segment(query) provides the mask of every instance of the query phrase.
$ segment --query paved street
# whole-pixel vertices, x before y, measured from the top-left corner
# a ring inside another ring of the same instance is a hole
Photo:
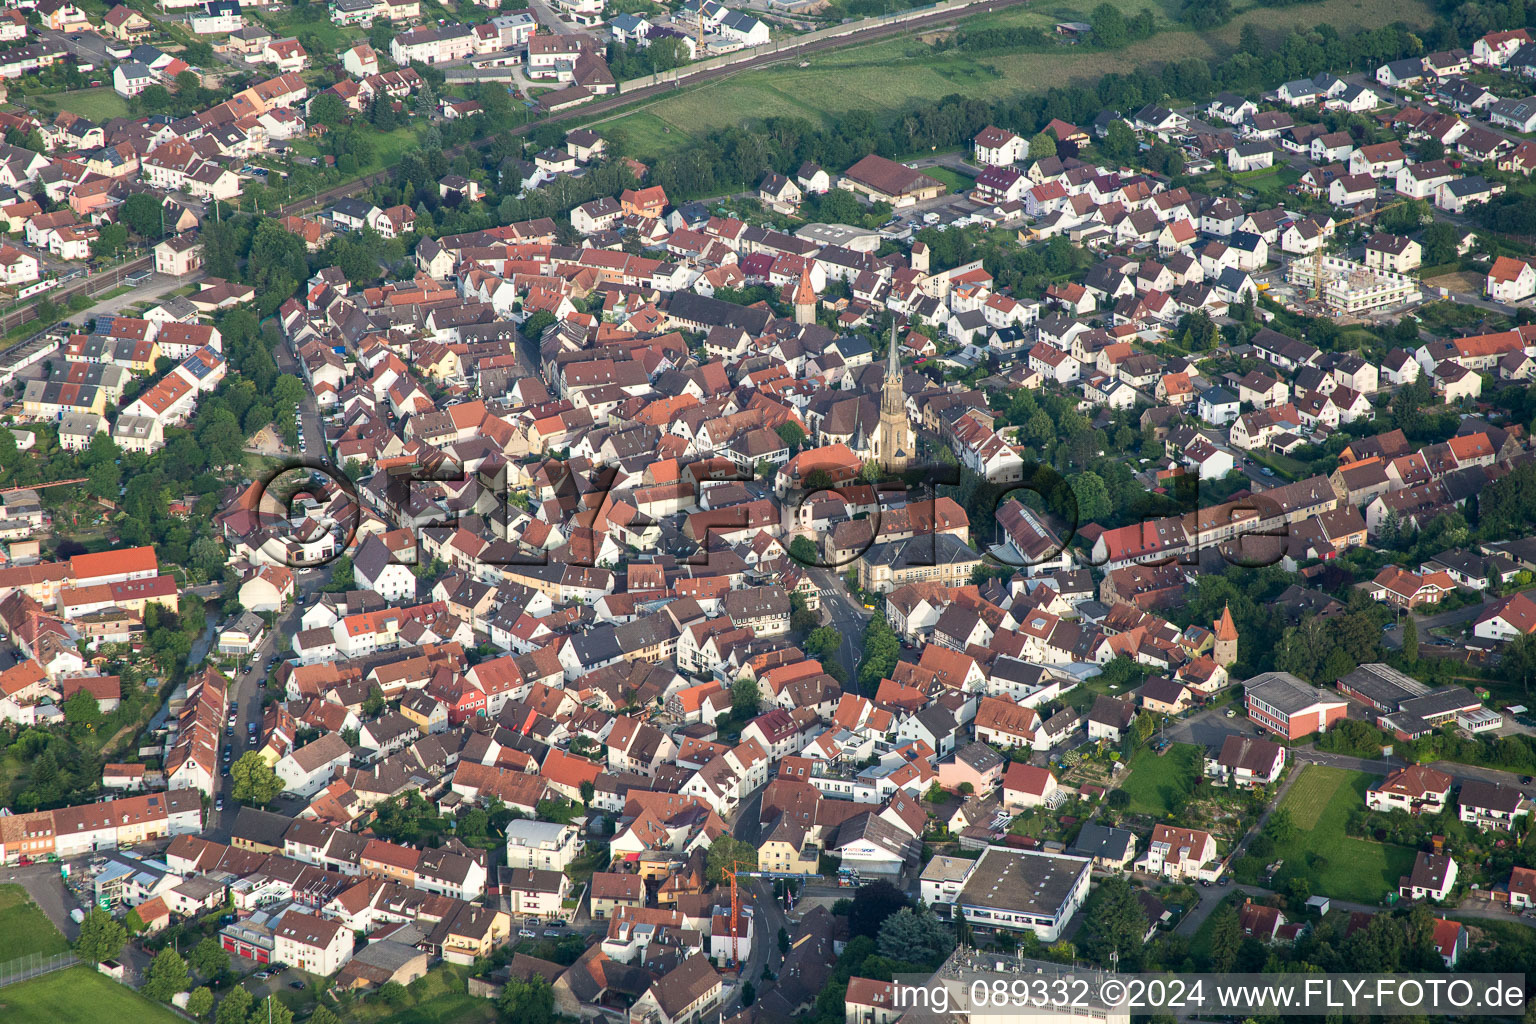
[[[807,570],[821,589],[822,621],[841,632],[842,641],[837,653],[838,661],[846,671],[850,687],[854,684],[861,655],[863,634],[872,612],[848,594],[842,579],[830,569],[812,567]]]
[[[229,764],[254,747],[248,742],[249,728],[253,723],[259,737],[263,710],[262,699],[267,691],[261,686],[271,656],[278,651],[278,637],[291,637],[297,633],[300,612],[311,605],[314,597],[330,581],[331,569],[327,566],[316,569],[295,569],[295,599],[279,617],[244,669],[234,678],[230,698],[240,706],[232,730],[227,729],[224,743],[231,747]],[[214,797],[224,799],[223,811],[210,810],[205,835],[217,841],[226,841],[239,807],[233,799],[233,778],[226,774],[219,778]],[[317,405],[311,394],[307,394],[300,407],[302,430],[310,445],[304,456],[318,461],[325,458],[322,426]],[[277,359],[280,369],[292,372],[292,357],[286,346],[279,346]]]
[[[1412,613],[1417,627],[1419,641],[1421,646],[1431,641],[1430,631],[1437,627],[1444,626],[1461,625],[1473,621],[1481,615],[1489,599],[1485,597],[1483,603],[1469,605],[1465,607],[1432,615],[1423,615]],[[1403,628],[1399,623],[1383,633],[1383,639],[1386,646],[1394,650],[1402,647]]]
[[[529,7],[540,25],[554,35],[578,34],[582,31],[579,27],[571,25],[558,17],[545,0],[529,0]]]

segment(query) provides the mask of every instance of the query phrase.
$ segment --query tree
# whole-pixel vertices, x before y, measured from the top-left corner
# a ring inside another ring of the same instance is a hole
[[[220,974],[229,967],[230,957],[222,948],[218,941],[210,937],[198,942],[191,952],[189,958],[190,965],[203,979],[210,979]]]
[[[165,232],[164,212],[161,199],[155,194],[140,192],[129,196],[124,202],[121,208],[121,221],[136,234],[147,240],[158,240]]]
[[[128,242],[128,229],[123,224],[107,224],[100,227],[98,238],[91,245],[93,255],[100,257],[108,257],[117,253]]]
[[[63,710],[65,719],[72,727],[77,725],[92,728],[100,723],[101,717],[98,701],[90,692],[83,688],[78,690],[63,702]]]
[[[87,490],[92,496],[116,502],[120,494],[121,476],[120,467],[113,461],[104,461],[92,466],[87,474]]]
[[[216,1016],[216,1024],[244,1024],[248,1012],[254,1000],[250,991],[238,986],[231,989],[219,1004]]]
[[[355,586],[354,566],[351,557],[344,555],[339,555],[331,564],[331,574],[330,581],[325,589],[330,592],[342,592],[351,589]]]
[[[842,633],[832,626],[819,626],[808,634],[804,647],[807,654],[824,663],[833,660],[842,644]]]
[[[307,1019],[306,1024],[343,1024],[342,1019],[334,1012],[324,1005],[319,1005]]]
[[[127,940],[126,929],[106,912],[93,908],[87,914],[81,925],[80,933],[74,945],[74,952],[83,961],[94,964],[117,957]]]
[[[1456,260],[1460,236],[1458,228],[1450,222],[1437,220],[1428,226],[1421,237],[1422,261],[1425,267],[1441,266]],[[1417,338],[1417,330],[1413,336]]]
[[[1225,973],[1231,971],[1243,938],[1240,924],[1236,911],[1229,905],[1225,905],[1217,911],[1212,926],[1210,950],[1211,968],[1218,973]]]
[[[200,986],[191,992],[187,1003],[186,1010],[190,1015],[199,1019],[206,1019],[214,1005],[214,998],[210,989],[205,986]],[[317,1019],[311,1016],[311,1021]]]
[[[536,340],[541,337],[543,331],[556,322],[554,314],[546,310],[541,310],[530,315],[521,328],[521,332],[525,337]]]
[[[1230,21],[1235,14],[1230,0],[1186,0],[1180,18],[1198,30],[1218,27]]]
[[[1135,969],[1141,963],[1144,937],[1148,926],[1146,914],[1129,882],[1121,876],[1111,876],[1103,880],[1089,899],[1080,946],[1089,957],[1102,964],[1108,964],[1114,956],[1119,967]]]
[[[1090,16],[1094,41],[1102,47],[1115,48],[1125,45],[1128,40],[1128,31],[1125,20],[1119,9],[1108,3],[1101,3],[1091,11]]]
[[[329,91],[321,93],[310,101],[308,108],[308,119],[312,122],[323,124],[329,128],[335,128],[345,123],[350,118],[346,105],[338,95]]]
[[[525,980],[509,979],[496,1003],[501,1020],[518,1024],[550,1024],[554,1019],[554,1000],[551,987],[543,977],[535,974]]]
[[[795,536],[789,545],[788,552],[793,559],[803,565],[814,566],[820,564],[820,555],[814,541],[804,536]]]
[[[1138,742],[1145,742],[1157,728],[1155,718],[1150,712],[1141,712],[1134,720],[1134,731]]]
[[[265,999],[254,1005],[248,1018],[248,1024],[293,1024],[293,1012],[273,995],[268,995]]]
[[[785,445],[793,451],[799,449],[806,439],[805,431],[799,424],[793,421],[787,421],[777,427],[776,431]]]
[[[268,805],[283,789],[283,783],[257,751],[249,751],[241,756],[231,767],[231,776],[234,781],[234,799],[242,803],[260,806]]]
[[[372,719],[382,714],[386,706],[386,701],[382,690],[375,685],[370,691],[369,695],[362,703],[362,711],[365,717]]]
[[[1135,155],[1138,149],[1138,142],[1133,130],[1125,120],[1115,119],[1109,126],[1104,138],[1098,147],[1105,157],[1118,162],[1128,160]]]
[[[141,990],[148,998],[166,1003],[175,995],[186,990],[190,982],[186,961],[171,947],[161,951],[154,959],[145,973],[145,982]]]
[[[863,660],[860,666],[858,680],[861,688],[873,692],[879,681],[889,675],[899,658],[900,641],[883,615],[878,614],[872,617],[863,634]]]
[[[1042,131],[1032,138],[1029,145],[1029,158],[1033,160],[1045,159],[1056,155],[1057,147],[1057,141],[1054,136],[1046,132]]]
[[[935,967],[946,957],[954,945],[954,939],[948,929],[941,925],[932,911],[925,907],[905,907],[884,921],[879,930],[877,944],[881,955],[899,961]]]
[[[1417,626],[1411,612],[1403,625],[1403,639],[1402,650],[1405,658],[1410,664],[1417,663],[1419,656],[1419,640]]]
[[[750,843],[735,839],[727,835],[723,835],[714,840],[709,849],[706,866],[709,879],[716,884],[723,884],[728,878],[730,873],[740,868],[755,870],[757,866],[757,849]]]
[[[1071,478],[1071,486],[1078,505],[1077,514],[1079,523],[1100,522],[1106,520],[1112,515],[1114,507],[1103,478],[1093,471],[1085,470]]]
[[[732,704],[732,714],[738,718],[750,718],[756,715],[759,709],[761,697],[760,688],[756,680],[749,677],[744,677],[734,681],[731,688]]]
[[[1289,810],[1283,806],[1273,811],[1263,826],[1263,834],[1273,841],[1278,847],[1293,840],[1299,832],[1291,817]]]
[[[857,889],[849,907],[850,937],[865,936],[876,939],[886,919],[910,905],[904,893],[888,881],[878,880]]]

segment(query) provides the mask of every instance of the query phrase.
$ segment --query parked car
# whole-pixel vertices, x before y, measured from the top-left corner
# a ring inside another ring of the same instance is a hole
[[[537,938],[537,934],[534,930],[526,928],[519,929],[519,936],[523,938],[528,938],[530,939]]]
[[[1231,708],[1228,708],[1225,713],[1225,717],[1229,719],[1234,718],[1236,714],[1235,710]]]

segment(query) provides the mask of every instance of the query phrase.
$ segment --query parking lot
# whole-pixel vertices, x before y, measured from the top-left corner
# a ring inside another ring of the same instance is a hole
[[[1208,749],[1219,750],[1228,735],[1240,735],[1255,728],[1238,712],[1231,718],[1226,717],[1227,708],[1211,708],[1196,713],[1189,718],[1169,723],[1162,732],[1162,736],[1171,742],[1198,744]]]

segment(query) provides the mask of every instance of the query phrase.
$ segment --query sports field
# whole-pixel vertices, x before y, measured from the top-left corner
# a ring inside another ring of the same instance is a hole
[[[1372,776],[1334,767],[1306,765],[1279,806],[1287,810],[1296,829],[1295,837],[1278,846],[1274,859],[1284,861],[1273,882],[1282,891],[1292,878],[1306,878],[1315,894],[1367,903],[1378,903],[1397,888],[1399,878],[1411,872],[1415,852],[1406,847],[1348,836],[1345,830],[1350,811],[1364,807],[1364,797]]]
[[[1239,0],[1243,13],[1218,31],[1199,34],[1171,20],[1169,4],[1144,0],[1114,0],[1128,14],[1150,5],[1156,13],[1160,30],[1154,37],[1114,51],[1064,47],[1038,52],[968,54],[954,50],[934,51],[928,44],[931,33],[897,37],[809,56],[805,68],[789,62],[716,80],[653,100],[627,113],[597,120],[603,131],[622,134],[626,150],[645,160],[680,147],[692,134],[771,116],[799,116],[825,124],[850,110],[895,111],[919,99],[955,94],[992,99],[1092,81],[1104,73],[1175,60],[1220,58],[1234,48],[1244,25],[1251,21],[1270,34],[1326,22],[1342,31],[1391,23],[1428,24],[1432,17],[1425,0],[1330,0],[1281,8],[1259,8]],[[1086,18],[1088,9],[1067,5],[1026,5],[961,21],[962,29],[1024,25],[1048,26],[1067,18]]]
[[[181,1019],[165,1008],[142,997],[132,990],[86,966],[78,966],[0,989],[0,1019],[9,1024],[101,1024],[104,1020],[136,1024],[180,1024]]]

